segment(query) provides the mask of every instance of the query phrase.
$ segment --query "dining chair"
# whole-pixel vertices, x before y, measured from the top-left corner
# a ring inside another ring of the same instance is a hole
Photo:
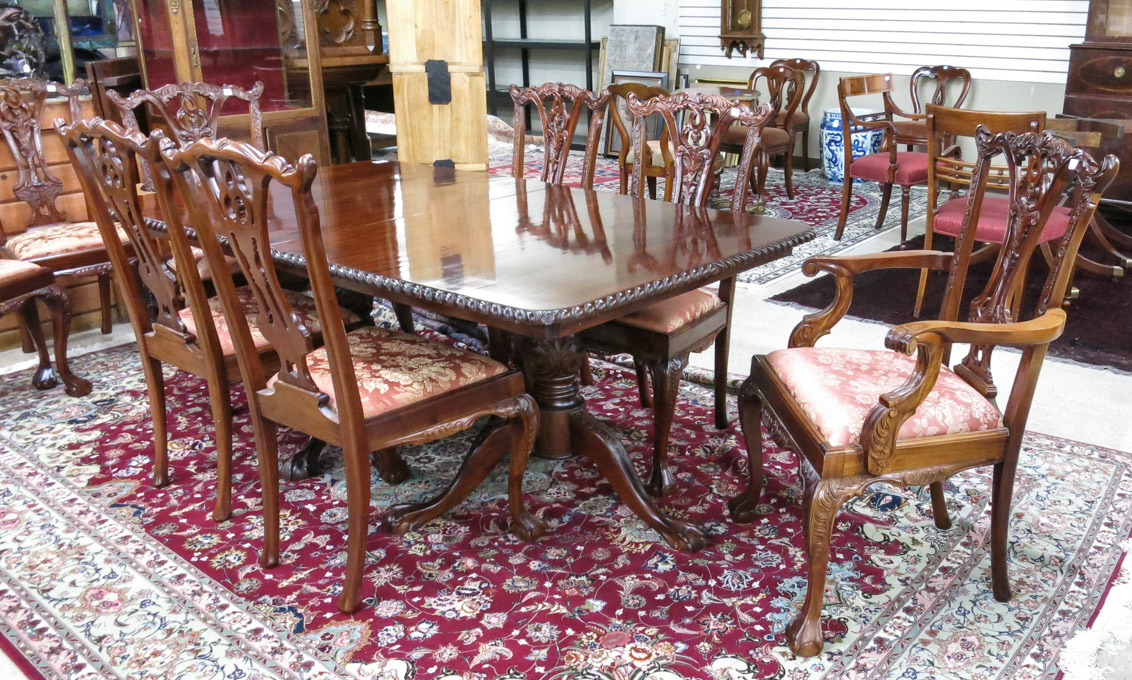
[[[790,335],[789,348],[753,358],[750,377],[742,385],[739,400],[740,425],[748,448],[749,488],[728,505],[736,523],[756,520],[763,485],[762,422],[765,411],[781,444],[797,453],[803,485],[802,516],[809,582],[804,603],[785,631],[790,649],[800,656],[815,656],[823,647],[821,620],[832,534],[839,508],[874,483],[930,486],[935,525],[942,530],[951,527],[941,483],[962,470],[993,465],[990,548],[993,595],[1000,602],[1011,598],[1007,559],[1011,498],[1025,424],[1048,345],[1063,332],[1066,315],[1060,307],[1080,240],[1102,193],[1115,176],[1120,162],[1111,155],[1098,164],[1085,153],[1045,133],[992,133],[981,127],[975,137],[977,152],[969,206],[954,253],[925,250],[809,258],[802,269],[809,276],[825,271],[835,278],[837,295],[826,309],[805,317]],[[853,275],[877,269],[924,267],[950,272],[940,320],[913,322],[889,329],[884,350],[814,348],[845,313],[852,297]],[[969,303],[969,322],[956,322],[982,211],[988,208],[992,160],[1003,157],[1010,188],[1006,236],[989,282]],[[1055,244],[1056,257],[1032,314],[1016,315],[1019,279],[1063,200],[1071,220]],[[995,346],[1021,347],[1022,356],[1004,410],[996,405],[997,389],[989,367]],[[947,367],[953,343],[970,344],[970,351],[953,370]]]
[[[893,87],[892,74],[874,74],[840,78],[838,89],[844,144],[845,180],[843,184],[843,196],[835,240],[841,239],[847,222],[854,178],[882,183],[882,198],[875,229],[881,229],[886,215],[894,184],[901,186],[901,242],[906,241],[910,192],[910,186],[926,183],[928,175],[928,157],[925,152],[897,151],[897,133],[893,116],[902,114],[890,106]],[[883,139],[880,151],[853,158],[852,132],[858,130],[883,130]],[[885,102],[885,110],[877,113],[854,113],[849,102],[850,98],[881,94]]]
[[[170,267],[165,243],[149,228],[143,216],[139,167],[150,167],[160,210],[167,220],[167,243],[176,262],[193,262],[188,235],[167,216],[182,212],[157,148],[163,133],[151,137],[98,118],[60,126],[59,130],[100,228],[116,273],[115,280],[132,325],[144,371],[154,430],[153,484],[161,488],[169,483],[167,412],[162,363],[206,380],[216,438],[218,478],[213,520],[222,522],[231,515],[231,466],[233,441],[231,383],[240,382],[233,340],[217,298],[207,296],[197,268]],[[286,291],[288,302],[315,337],[321,332],[313,299],[298,292]],[[278,364],[275,351],[253,321],[252,347],[263,363],[273,366]],[[251,313],[252,291],[245,286],[235,290],[246,312]],[[129,252],[137,253],[137,276],[127,267]],[[155,302],[156,314],[151,314],[143,294],[143,286]],[[363,322],[357,315],[343,311],[351,326]],[[125,231],[132,248],[131,252],[120,232]]]
[[[215,281],[234,343],[237,362],[248,396],[261,478],[264,519],[264,544],[259,563],[267,569],[279,564],[279,514],[276,425],[291,427],[343,448],[348,512],[347,567],[338,609],[349,614],[360,607],[370,510],[369,452],[388,450],[402,444],[431,442],[465,430],[487,415],[496,421],[474,441],[463,466],[484,469],[510,453],[509,498],[515,534],[530,541],[542,534],[543,524],[523,507],[522,478],[539,424],[538,406],[525,392],[523,374],[485,356],[407,333],[369,326],[348,333],[336,301],[312,187],[318,168],[312,155],[304,155],[294,164],[242,142],[204,138],[180,148],[166,140],[161,151],[176,186],[186,203],[209,262],[223,262],[222,237],[237,259],[253,293],[253,319],[279,355],[280,370],[272,376],[255,351],[244,304],[229,277],[218,277]],[[268,226],[272,188],[275,202],[284,201],[293,209],[325,345],[317,349],[308,324],[297,316],[279,283],[271,255]],[[473,489],[460,486],[461,475],[437,503],[388,508],[383,521],[392,532],[401,533],[423,525],[465,498]]]
[[[88,381],[71,373],[67,356],[67,346],[71,320],[71,305],[65,290],[55,282],[53,273],[48,269],[30,262],[0,258],[0,316],[4,316],[14,311],[19,313],[32,339],[35,350],[38,354],[39,364],[32,378],[32,385],[40,390],[52,389],[62,379],[67,394],[71,396],[84,396],[90,393],[93,385]],[[43,302],[51,314],[54,346],[58,378],[51,364],[37,309],[37,302]]]
[[[792,157],[794,146],[794,119],[804,93],[804,75],[790,66],[781,65],[756,68],[749,76],[748,89],[756,90],[762,83],[767,92],[766,103],[772,107],[772,120],[761,130],[757,152],[758,171],[752,175],[751,187],[759,198],[760,202],[764,200],[765,182],[771,156],[786,154],[784,166],[786,192],[789,199],[794,199],[792,176]],[[741,125],[734,125],[724,133],[721,150],[729,152],[740,152],[746,140],[746,131]],[[739,184],[734,191],[740,192]],[[782,125],[777,124],[781,119]]]
[[[770,67],[784,65],[802,73],[805,93],[799,106],[793,117],[793,121],[790,129],[794,134],[801,133],[801,146],[804,171],[808,172],[810,168],[810,159],[808,153],[809,146],[808,142],[810,125],[810,116],[808,110],[809,103],[816,89],[820,75],[820,66],[817,61],[800,58],[778,59],[771,62]],[[780,111],[773,124],[775,128],[786,129],[787,125],[785,113]]]
[[[960,108],[968,95],[972,80],[971,73],[966,69],[945,65],[921,66],[913,72],[909,82],[912,112],[905,112],[898,109],[889,96],[885,97],[885,107],[901,118],[894,118],[897,144],[907,144],[907,151],[912,151],[914,146],[926,146],[928,142],[928,132],[925,119],[927,105],[945,106],[952,108]],[[930,84],[935,84],[930,97],[921,101],[921,94]],[[949,91],[953,92],[957,87],[959,92],[953,99],[949,99]]]
[[[930,104],[926,106],[929,163],[927,213],[923,249],[931,249],[936,233],[957,238],[962,231],[969,198],[966,192],[972,185],[976,163],[962,158],[961,139],[973,140],[979,125],[993,134],[1008,132],[1042,132],[1047,118],[1044,112],[990,112],[943,107]],[[986,181],[988,191],[997,192],[984,198],[974,238],[977,243],[989,245],[972,255],[977,261],[993,256],[1006,237],[1010,203],[1005,193],[1010,187],[1010,179],[1005,167],[991,168]],[[1060,238],[1070,223],[1068,210],[1057,207],[1039,239],[1039,245]],[[919,318],[930,272],[925,268],[921,273],[913,315]],[[949,190],[949,199],[939,205],[939,197],[944,184]],[[1024,273],[1020,285],[1024,284]]]
[[[549,82],[525,88],[512,84],[509,91],[514,104],[514,149],[511,175],[522,179],[524,172],[526,129],[524,110],[527,105],[535,105],[540,121],[544,140],[544,158],[540,181],[558,185],[563,184],[576,129],[583,111],[590,112],[581,177],[581,187],[593,188],[599,138],[609,97],[607,93],[596,94],[571,84]]]
[[[660,496],[676,487],[667,461],[669,437],[679,385],[690,353],[703,351],[715,344],[715,425],[720,429],[727,427],[726,392],[728,346],[735,280],[731,278],[721,281],[717,292],[704,288],[692,290],[582,332],[586,342],[611,351],[628,352],[634,357],[641,403],[654,409],[653,464],[647,486],[653,495]],[[664,128],[675,132],[671,137],[676,165],[672,185],[676,204],[706,207],[714,179],[714,166],[724,135],[735,123],[747,128],[735,187],[747,187],[764,130],[773,118],[773,107],[765,103],[755,110],[717,95],[682,92],[666,97],[658,97],[642,101],[631,93],[626,100],[634,118],[633,141],[634,153],[639,158],[646,141],[645,121],[648,116],[659,115]],[[644,164],[635,165],[631,192],[643,201]],[[741,212],[746,191],[734,191],[730,208]],[[651,374],[653,394],[649,394],[648,376]]]
[[[608,117],[619,142],[618,155],[619,191],[623,196],[628,193],[630,180],[636,163],[629,128],[632,124],[632,117],[627,108],[626,99],[631,92],[641,101],[670,94],[667,89],[656,86],[648,86],[638,83],[617,83],[606,88],[609,94]],[[657,198],[657,179],[665,179],[664,200],[671,201],[675,168],[672,147],[665,130],[652,128],[660,128],[659,122],[654,119],[645,123],[647,137],[644,147],[648,162],[644,165],[643,172],[651,198]]]
[[[12,79],[0,79],[0,128],[16,163],[16,175],[11,191],[15,199],[30,206],[30,215],[23,225],[8,222],[0,231],[0,257],[30,262],[42,266],[58,276],[96,278],[99,294],[102,334],[110,334],[112,327],[111,264],[96,223],[89,220],[84,203],[81,211],[60,209],[56,201],[64,191],[64,181],[55,175],[55,171],[66,170],[66,158],[52,138],[55,133],[46,134],[40,125],[47,97],[66,97],[70,119],[80,118],[79,96],[85,84],[81,79],[69,86],[30,77]],[[25,351],[32,351],[33,344],[27,328],[21,326]],[[5,215],[20,215],[19,210]]]

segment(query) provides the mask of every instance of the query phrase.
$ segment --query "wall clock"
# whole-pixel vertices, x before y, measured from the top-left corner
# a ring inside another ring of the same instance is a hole
[[[733,51],[738,51],[740,55],[745,57],[752,51],[761,59],[763,55],[765,37],[761,30],[761,0],[721,0],[722,4],[720,41],[726,57],[730,59]]]

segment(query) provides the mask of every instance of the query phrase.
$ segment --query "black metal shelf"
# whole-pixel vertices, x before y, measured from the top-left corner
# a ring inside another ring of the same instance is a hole
[[[586,42],[581,40],[532,39],[509,38],[492,40],[495,48],[543,49],[578,50],[592,50],[600,48],[601,42],[597,41]]]

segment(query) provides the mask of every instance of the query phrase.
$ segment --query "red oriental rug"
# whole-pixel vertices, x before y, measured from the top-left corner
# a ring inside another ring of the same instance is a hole
[[[168,371],[173,482],[163,490],[149,485],[152,437],[142,374],[133,345],[77,357],[73,368],[96,382],[90,397],[34,392],[26,372],[0,377],[0,635],[25,667],[47,677],[499,679],[862,678],[1054,678],[1063,643],[1092,619],[1117,572],[1132,525],[1132,455],[1030,433],[1025,439],[1011,531],[1012,602],[994,602],[989,580],[989,470],[961,474],[946,489],[955,529],[935,530],[928,495],[882,487],[850,504],[837,522],[824,615],[825,653],[810,659],[795,658],[783,644],[783,629],[801,603],[805,586],[797,471],[793,453],[771,449],[761,520],[745,527],[730,522],[724,504],[744,486],[745,456],[736,424],[721,433],[712,426],[710,391],[685,383],[672,432],[673,462],[680,488],[662,507],[706,526],[711,544],[696,555],[673,551],[623,506],[590,463],[533,460],[524,481],[529,504],[550,528],[541,540],[527,544],[508,532],[505,468],[499,470],[459,508],[421,530],[396,538],[380,531],[380,508],[433,495],[455,471],[469,436],[404,451],[414,475],[394,488],[374,477],[365,608],[353,616],[339,615],[334,605],[344,567],[346,514],[339,452],[325,453],[325,476],[283,485],[283,565],[264,571],[256,562],[262,531],[255,459],[246,410],[238,411],[234,517],[218,525],[209,516],[215,480],[214,440],[203,381]],[[595,385],[587,390],[590,410],[617,430],[643,474],[650,440],[651,415],[639,406],[633,372],[595,361]],[[301,438],[286,434],[282,452],[294,451]]]

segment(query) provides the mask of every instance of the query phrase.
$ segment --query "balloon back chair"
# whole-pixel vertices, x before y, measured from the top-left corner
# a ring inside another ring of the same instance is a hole
[[[771,62],[770,67],[784,65],[802,73],[805,89],[805,93],[799,106],[792,119],[792,123],[789,127],[794,136],[801,132],[801,141],[802,159],[806,173],[810,170],[810,159],[808,154],[809,144],[810,117],[808,107],[817,86],[820,76],[820,66],[817,61],[800,58],[778,59]],[[788,128],[786,116],[780,111],[774,122],[773,126],[784,130]]]
[[[971,73],[966,69],[945,65],[936,66],[922,66],[914,71],[909,82],[912,111],[906,112],[899,110],[889,97],[885,100],[886,106],[903,119],[895,119],[896,144],[907,144],[910,152],[914,146],[927,146],[930,141],[926,124],[926,107],[930,105],[960,108],[965,100],[970,90],[972,79]],[[934,84],[929,97],[921,100],[921,93],[926,92],[930,84]]]
[[[802,268],[809,276],[821,271],[834,275],[838,296],[825,310],[806,316],[790,336],[789,348],[753,358],[751,373],[740,392],[740,419],[749,454],[749,489],[730,503],[731,516],[739,523],[755,520],[763,482],[761,423],[765,410],[781,443],[797,453],[804,490],[802,508],[809,583],[803,606],[785,631],[789,647],[802,657],[817,654],[823,647],[821,616],[832,534],[839,507],[877,481],[905,486],[930,484],[935,525],[943,530],[951,526],[941,483],[962,470],[993,465],[991,510],[991,577],[995,599],[1006,602],[1012,594],[1007,574],[1008,522],[1019,452],[1031,403],[1048,345],[1062,333],[1066,317],[1061,305],[1079,243],[1101,195],[1116,174],[1120,162],[1112,155],[1097,164],[1085,153],[1046,133],[992,134],[983,127],[976,132],[977,157],[969,207],[954,253],[924,250],[810,258]],[[871,269],[923,267],[950,272],[940,321],[919,321],[891,328],[884,342],[889,350],[851,350],[812,347],[845,314],[852,296],[852,276]],[[980,215],[987,207],[991,161],[1002,157],[1009,180],[1007,228],[995,268],[984,290],[969,301],[969,322],[956,322]],[[1056,257],[1032,314],[1016,314],[1021,276],[1059,204],[1069,209],[1069,224],[1053,247]],[[1022,348],[1021,358],[1004,410],[996,406],[997,389],[990,370],[991,351],[998,345]],[[953,343],[970,344],[968,355],[952,370],[947,368]]]

